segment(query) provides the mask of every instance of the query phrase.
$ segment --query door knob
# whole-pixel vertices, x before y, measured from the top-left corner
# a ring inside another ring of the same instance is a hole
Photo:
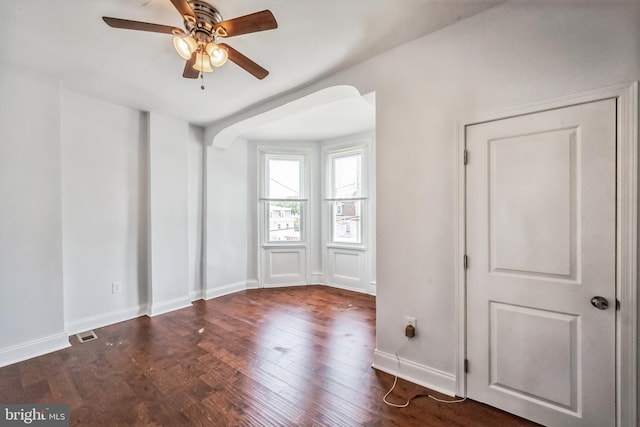
[[[602,310],[606,310],[608,308],[609,304],[607,299],[601,296],[594,296],[591,300],[591,304],[598,309]]]

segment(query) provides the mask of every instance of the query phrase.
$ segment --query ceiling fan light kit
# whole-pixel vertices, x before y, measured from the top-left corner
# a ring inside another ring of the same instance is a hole
[[[210,62],[214,67],[218,67],[224,65],[228,58],[228,51],[213,42],[206,45],[205,50],[209,57]]]
[[[197,48],[197,43],[193,37],[189,35],[182,36],[176,35],[173,40],[174,47],[180,56],[186,60],[190,59],[191,55]]]
[[[183,77],[194,79],[203,76],[203,72],[212,72],[215,67],[220,67],[230,60],[257,78],[262,79],[269,75],[268,71],[225,43],[219,43],[219,39],[249,33],[268,30],[277,28],[277,23],[272,13],[266,10],[224,21],[218,10],[208,3],[200,0],[169,0],[183,17],[185,31],[177,27],[109,17],[102,17],[106,24],[115,28],[162,33],[174,35],[173,44],[178,54],[187,61],[183,73]]]
[[[201,72],[213,72],[213,68],[211,64],[209,56],[205,53],[196,52],[196,60],[193,66],[194,69]]]

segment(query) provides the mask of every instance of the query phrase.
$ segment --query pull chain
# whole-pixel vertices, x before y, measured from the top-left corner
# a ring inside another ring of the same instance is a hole
[[[200,72],[201,82],[201,90],[203,90],[205,89],[204,82],[204,71],[202,71]],[[201,70],[204,70],[203,64],[204,62],[204,53],[202,53],[201,56]]]

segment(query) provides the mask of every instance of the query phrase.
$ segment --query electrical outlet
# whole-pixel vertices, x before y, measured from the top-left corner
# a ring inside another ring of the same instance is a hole
[[[121,293],[122,289],[122,283],[120,282],[113,282],[112,285],[112,293],[114,294]]]
[[[417,322],[415,317],[407,316],[405,316],[405,325],[404,332],[405,336],[409,338],[413,338],[415,336],[416,332],[416,324]]]
[[[417,321],[415,317],[407,316],[405,318],[405,326],[411,325],[412,326],[415,328],[417,327]]]

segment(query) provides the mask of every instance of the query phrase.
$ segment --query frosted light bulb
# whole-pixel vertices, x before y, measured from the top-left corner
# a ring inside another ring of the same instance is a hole
[[[214,43],[209,43],[206,47],[206,51],[210,58],[211,66],[218,67],[224,65],[228,58],[228,54],[227,50],[221,47]]]
[[[181,57],[187,60],[191,58],[192,54],[197,48],[197,44],[194,38],[190,36],[175,36],[173,40],[174,47]]]

